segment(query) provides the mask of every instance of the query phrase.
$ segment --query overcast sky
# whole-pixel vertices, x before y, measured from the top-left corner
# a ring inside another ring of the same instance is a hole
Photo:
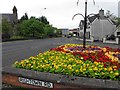
[[[29,17],[33,16],[38,17],[42,16],[42,15],[47,17],[48,21],[55,27],[60,28],[74,28],[78,27],[80,20],[83,19],[81,16],[76,16],[73,21],[72,19],[73,15],[77,13],[82,13],[84,16],[84,9],[85,3],[84,5],[85,0],[79,0],[79,3],[77,7],[77,0],[2,0],[2,2],[0,4],[0,13],[12,13],[12,9],[14,5],[17,7],[18,11],[18,17],[19,19],[25,14],[23,13],[27,13]],[[108,9],[109,10],[112,12],[110,13],[114,13],[114,15],[118,16],[118,1],[120,1],[120,0],[95,0],[95,5],[93,4],[92,0],[87,0],[88,2],[88,14],[93,13],[98,13],[99,9],[101,9],[101,8],[105,10],[105,13]],[[44,9],[45,8],[47,9]]]

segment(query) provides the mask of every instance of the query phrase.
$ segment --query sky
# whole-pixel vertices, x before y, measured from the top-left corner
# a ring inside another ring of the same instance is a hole
[[[85,0],[79,0],[79,3],[77,6],[77,2],[78,0],[2,0],[2,2],[0,4],[0,13],[12,13],[12,9],[14,5],[17,7],[18,12],[18,16],[19,20],[25,13],[27,13],[29,17],[34,16],[37,18],[39,18],[41,16],[45,16],[50,23],[53,27],[62,28],[67,28],[71,29],[73,28],[77,28],[80,22],[80,20],[83,20],[82,16],[76,16],[72,21],[72,18],[75,14],[80,13],[84,15],[85,7]],[[114,14],[114,15],[118,16],[118,1],[120,1],[120,0],[94,0],[95,1],[95,5],[93,4],[93,0],[88,0],[86,1],[88,2],[87,9],[87,14],[93,13],[97,14],[101,8],[106,11],[103,11],[106,13],[107,10],[110,10],[112,14],[113,12]],[[45,8],[47,9],[44,9]]]

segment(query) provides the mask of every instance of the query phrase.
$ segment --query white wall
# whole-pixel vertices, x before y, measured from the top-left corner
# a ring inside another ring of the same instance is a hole
[[[92,23],[91,30],[91,36],[93,36],[95,40],[97,39],[98,40],[102,40],[106,35],[110,34],[115,30],[115,26],[110,23],[107,19],[97,19]]]

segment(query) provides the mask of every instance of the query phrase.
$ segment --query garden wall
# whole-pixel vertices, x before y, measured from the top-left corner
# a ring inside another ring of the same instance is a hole
[[[3,67],[2,76],[2,82],[5,83],[13,85],[18,86],[29,88],[41,88],[45,90],[54,89],[54,90],[58,88],[77,88],[79,90],[98,90],[96,89],[102,90],[106,89],[111,90],[119,90],[120,88],[120,81],[114,81],[101,79],[97,79],[81,77],[70,76],[64,75],[56,74],[41,72],[33,71],[31,70],[19,69],[11,67],[5,67],[4,69]]]

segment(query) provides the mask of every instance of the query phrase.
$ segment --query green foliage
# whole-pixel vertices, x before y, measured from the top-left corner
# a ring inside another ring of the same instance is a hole
[[[52,25],[47,25],[49,24],[45,25],[44,30],[45,35],[50,36],[54,36],[55,35],[54,31],[54,27],[53,29]]]
[[[62,31],[56,28],[54,28],[55,32],[55,35],[58,37],[62,35]]]
[[[28,16],[26,12],[25,15],[22,16],[20,20],[20,22],[25,21],[23,20],[28,20]]]
[[[117,18],[115,19],[117,24],[120,24],[120,18]]]
[[[32,18],[28,20],[25,20],[22,22],[20,28],[21,26],[21,30],[20,34],[25,36],[32,37],[37,37],[36,34],[37,33],[41,34],[42,33],[45,31],[43,30],[44,24],[43,23],[39,21],[34,18]]]
[[[7,19],[2,19],[2,38],[10,38],[10,34],[11,34],[13,28],[11,23],[6,20]]]
[[[111,18],[113,20],[117,17],[113,14],[115,13],[113,13],[109,10],[107,10],[106,15],[106,17]]]
[[[21,36],[11,36],[10,40],[11,39],[23,39],[25,37]]]
[[[50,23],[48,22],[46,17],[44,16],[43,16],[39,18],[37,18],[33,16],[29,17],[31,18],[29,20],[26,13],[22,18],[21,16],[21,19],[19,23],[17,25],[17,31],[18,29],[17,34],[18,35],[26,37],[34,37],[41,38],[49,36],[56,36],[58,33],[58,35],[62,33],[56,29],[58,28],[51,27],[53,26],[48,24]]]
[[[49,24],[49,22],[48,22],[46,17],[44,16],[40,17],[39,19],[37,19],[45,24]]]

